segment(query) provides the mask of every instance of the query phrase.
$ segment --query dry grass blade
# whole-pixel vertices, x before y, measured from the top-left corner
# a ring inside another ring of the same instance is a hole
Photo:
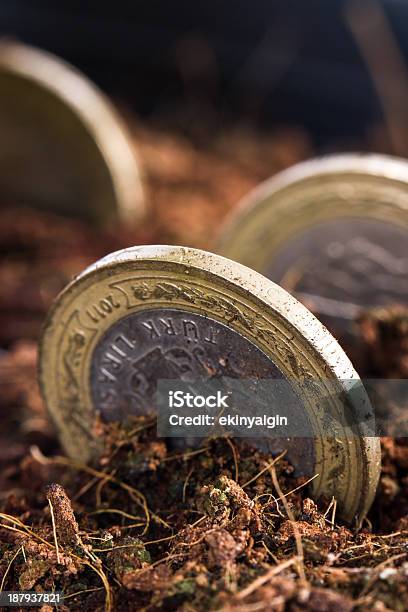
[[[283,504],[288,517],[291,522],[295,539],[297,552],[298,553],[296,566],[299,574],[299,578],[305,583],[307,582],[304,567],[304,553],[300,533],[296,524],[296,520],[284,494],[279,484],[274,464],[270,469],[272,480],[279,497]]]
[[[186,500],[186,493],[188,484],[191,476],[194,470],[194,467],[192,467],[189,471],[185,479],[183,484],[182,495],[182,500],[184,504]]]
[[[0,593],[3,592],[7,577],[14,562],[20,552],[23,552],[23,547],[20,547],[13,556],[8,565],[2,579],[0,586]]]
[[[235,472],[235,480],[238,484],[239,480],[239,472],[238,461],[237,452],[235,447],[233,443],[229,437],[225,437],[226,442],[227,442],[231,449],[233,456]]]
[[[287,451],[285,450],[280,454],[271,462],[267,465],[253,477],[242,485],[241,485],[243,489],[253,482],[258,479],[261,475],[267,471],[286,455]]]
[[[166,457],[161,460],[161,463],[165,463],[171,461],[181,459],[186,460],[199,454],[205,452],[210,449],[208,448],[210,447],[204,447],[190,452],[186,452],[173,455]]]
[[[101,508],[99,509],[88,513],[88,516],[90,516],[102,514],[115,514],[134,520],[142,520],[142,517],[135,515],[133,515],[122,510],[114,508]]]
[[[69,599],[86,593],[96,592],[104,589],[102,588],[104,587],[96,587],[98,588],[94,588],[86,589],[72,593],[71,593],[68,595],[64,595],[64,602]]]
[[[287,560],[283,562],[278,565],[274,566],[264,574],[256,579],[236,595],[236,599],[240,600],[244,599],[270,580],[273,577],[277,575],[286,569],[297,563],[296,557]]]
[[[60,562],[59,548],[58,543],[57,534],[55,522],[54,510],[50,498],[48,501],[49,504],[52,523],[53,533],[55,545],[57,559],[58,565]]]
[[[319,476],[318,472],[317,474],[316,474],[307,480],[303,483],[296,487],[292,489],[283,495],[286,499],[287,498],[294,493],[304,488]]]

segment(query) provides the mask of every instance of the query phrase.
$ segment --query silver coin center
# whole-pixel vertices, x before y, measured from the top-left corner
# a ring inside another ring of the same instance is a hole
[[[104,421],[123,421],[129,416],[150,413],[153,408],[157,381],[161,379],[186,380],[217,377],[240,378],[266,378],[283,379],[283,375],[274,362],[261,350],[250,341],[222,323],[205,316],[168,308],[139,311],[121,319],[108,330],[95,347],[91,361],[90,384],[93,403]],[[301,473],[313,474],[314,458],[313,440],[296,441],[256,439],[256,446],[267,452],[278,452],[284,448],[288,450],[288,456],[294,464],[301,467]],[[307,419],[304,409],[300,402],[297,411],[298,419]]]
[[[406,290],[406,281],[408,274],[408,232],[395,224],[365,219],[344,219],[319,223],[289,240],[266,269],[266,274],[312,308],[329,327],[348,328],[363,309],[395,303],[408,303],[408,294]]]

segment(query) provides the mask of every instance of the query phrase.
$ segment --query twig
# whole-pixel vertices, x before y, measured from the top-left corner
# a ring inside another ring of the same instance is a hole
[[[248,487],[247,486],[256,480],[264,473],[277,463],[280,459],[284,457],[284,456],[287,452],[287,450],[285,450],[279,455],[270,463],[267,465],[259,472],[252,478],[243,484],[242,488]]]
[[[171,540],[177,537],[177,534],[174,535],[166,537],[151,541],[143,542],[144,546],[151,545]]]
[[[95,588],[86,589],[84,590],[75,592],[68,595],[64,595],[64,601],[73,597],[86,593],[94,592],[98,591],[103,590],[103,587],[97,587]]]
[[[227,442],[231,449],[233,455],[235,470],[235,480],[238,484],[239,482],[239,471],[237,454],[236,449],[233,443],[230,439],[229,437],[225,437],[226,442]]]
[[[141,523],[132,523],[127,525],[123,525],[119,527],[122,531],[130,529],[133,529],[146,526],[145,525],[145,522]]]
[[[328,507],[325,512],[323,516],[323,518],[329,522],[332,530],[334,529],[335,518],[337,506],[337,501],[335,497],[333,496]],[[332,511],[332,515],[330,521],[327,520],[326,518],[330,511],[331,509]]]
[[[184,504],[185,503],[186,497],[186,492],[189,480],[194,470],[194,466],[193,466],[188,473],[185,480],[183,484],[182,496],[182,500]]]
[[[202,536],[193,542],[181,542],[179,543],[181,546],[192,547],[200,543],[211,533],[218,531],[218,528],[212,528],[214,529],[206,530],[206,531]]]
[[[2,592],[6,581],[7,576],[11,568],[14,561],[18,555],[22,550],[23,547],[20,547],[16,552],[10,561],[4,574],[0,585],[0,593]]]
[[[19,526],[23,529],[21,529],[0,523],[0,527],[8,530],[17,532],[27,537],[28,535],[40,541],[49,547],[53,546],[46,540],[34,532],[21,521],[15,517],[4,513],[0,513],[0,518],[7,521]]]
[[[107,513],[112,514],[117,514],[129,519],[136,520],[142,520],[142,517],[136,516],[119,509],[111,508],[102,508],[88,513],[88,516],[92,516],[94,515]]]
[[[146,429],[148,429],[156,424],[158,418],[154,417],[142,425],[139,425],[135,428],[131,430],[126,433],[128,440],[129,440],[137,434]]]
[[[262,544],[264,548],[271,557],[275,562],[277,565],[278,563],[278,559],[265,543],[264,541],[261,541],[261,545]]]
[[[196,455],[204,452],[210,449],[209,448],[208,446],[189,452],[181,453],[167,457],[163,458],[160,463],[163,463],[178,459],[182,459],[185,460]]]
[[[283,504],[287,515],[291,522],[294,534],[297,552],[298,553],[297,562],[296,563],[300,579],[304,582],[307,583],[304,567],[304,556],[303,545],[301,539],[300,533],[296,524],[295,518],[286,498],[283,493],[278,481],[275,466],[272,466],[270,469],[272,480],[279,497]]]
[[[59,549],[56,529],[54,512],[52,504],[50,499],[48,499],[48,501],[50,509],[52,523],[55,546],[57,559],[57,563],[60,564],[61,562],[59,553]]]
[[[173,560],[173,559],[185,557],[185,553],[174,553],[176,554],[171,554],[166,556],[166,557],[159,559],[154,562],[146,567],[140,569],[135,572],[135,574],[139,575],[145,573],[155,567],[161,564],[162,563]]]
[[[93,552],[106,553],[114,551],[114,550],[130,548],[134,548],[135,544],[122,544],[124,545],[119,545],[108,548],[100,549],[92,548]],[[171,540],[177,537],[178,533],[174,535],[155,540],[146,542],[142,542],[144,546],[160,543],[162,542]]]
[[[100,507],[102,504],[102,491],[105,486],[109,481],[109,477],[107,476],[114,476],[116,470],[112,471],[110,475],[108,473],[106,478],[102,479],[100,479],[96,487],[95,494],[95,503],[96,507]]]
[[[76,501],[89,490],[98,482],[99,482],[99,478],[95,477],[93,478],[92,478],[80,488],[78,492],[74,495],[72,499]]]
[[[192,524],[191,523],[191,527],[195,527],[196,526],[207,518],[207,515],[204,515],[202,516],[196,521]]]
[[[261,576],[257,578],[244,589],[238,593],[235,597],[236,599],[240,600],[245,598],[271,579],[274,576],[280,573],[284,570],[296,563],[296,558],[292,558],[283,562],[276,566],[273,566],[271,569]]]
[[[286,493],[284,495],[285,498],[289,497],[290,495],[299,490],[303,488],[309,484],[316,478],[320,475],[317,473],[306,481],[305,482]]]

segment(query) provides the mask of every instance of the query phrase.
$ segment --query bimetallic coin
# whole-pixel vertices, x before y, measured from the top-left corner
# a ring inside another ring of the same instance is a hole
[[[65,289],[56,301],[45,326],[40,353],[40,382],[44,398],[66,450],[71,456],[87,461],[98,454],[100,441],[94,434],[94,425],[97,417],[107,421],[123,421],[129,416],[150,412],[158,379],[192,380],[190,378],[284,379],[291,383],[320,381],[322,385],[302,385],[297,407],[298,418],[311,424],[313,435],[304,439],[268,439],[268,435],[253,442],[268,453],[288,449],[288,457],[299,472],[314,478],[312,484],[314,496],[335,496],[342,516],[349,521],[364,515],[372,502],[378,478],[380,457],[378,439],[361,436],[347,437],[342,430],[334,440],[323,433],[323,425],[329,415],[342,415],[347,410],[357,415],[362,400],[367,411],[367,396],[358,398],[350,392],[350,383],[360,379],[336,341],[308,310],[277,285],[252,270],[222,257],[190,248],[162,246],[147,246],[127,249],[111,254],[88,268]]]
[[[97,222],[106,222],[117,219],[135,221],[143,212],[143,196],[138,165],[130,138],[115,110],[102,93],[82,74],[64,62],[48,53],[13,42],[0,41],[0,192],[4,201],[31,206],[36,206],[63,213],[78,215]]]
[[[408,304],[408,292],[406,282],[408,270],[408,163],[403,160],[382,155],[367,155],[345,154],[322,158],[301,163],[267,181],[254,190],[242,203],[223,231],[217,251],[257,270],[280,284],[313,310],[338,338],[352,340],[355,320],[363,309],[395,303]]]

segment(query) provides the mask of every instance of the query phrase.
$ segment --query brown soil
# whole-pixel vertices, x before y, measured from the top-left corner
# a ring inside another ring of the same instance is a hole
[[[357,533],[341,523],[330,500],[316,505],[309,497],[304,480],[295,477],[284,457],[274,461],[234,439],[208,440],[196,451],[175,452],[155,435],[155,421],[141,417],[123,427],[99,426],[105,443],[104,454],[95,466],[82,466],[63,457],[36,387],[36,344],[44,317],[55,295],[77,271],[107,252],[137,243],[181,243],[207,248],[228,209],[257,182],[312,153],[306,137],[295,130],[261,136],[244,130],[229,130],[212,140],[211,146],[195,145],[181,136],[148,127],[135,126],[151,210],[148,221],[136,228],[97,230],[77,221],[12,207],[3,209],[0,230],[0,511],[0,587],[5,590],[62,590],[68,598],[60,610],[156,610],[291,611],[408,610],[408,445],[405,439],[383,439],[383,474],[371,514]],[[408,313],[398,308],[365,315],[360,323],[367,361],[366,371],[382,377],[407,377]]]

